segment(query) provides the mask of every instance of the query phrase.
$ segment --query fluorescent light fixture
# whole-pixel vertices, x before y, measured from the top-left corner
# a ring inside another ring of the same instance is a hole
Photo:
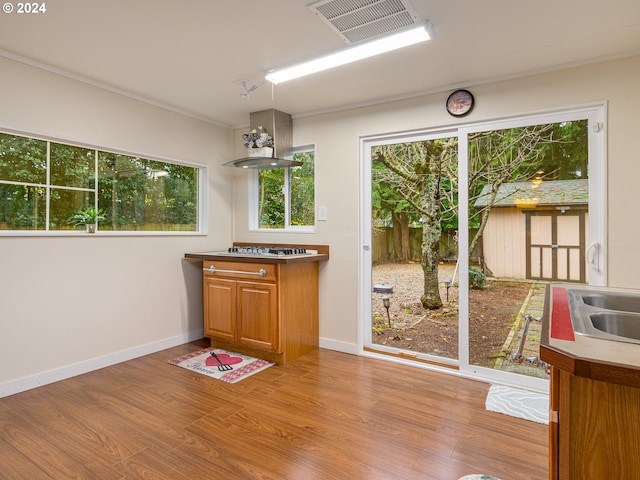
[[[322,57],[279,70],[272,70],[265,75],[265,79],[275,84],[339,66],[425,41],[430,40],[431,36],[429,32],[430,22],[425,22],[415,27],[368,42]]]

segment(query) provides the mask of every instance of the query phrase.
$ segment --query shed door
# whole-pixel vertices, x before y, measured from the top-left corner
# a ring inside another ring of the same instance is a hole
[[[526,218],[527,244],[527,278],[537,280],[573,282],[586,283],[585,254],[586,234],[584,210],[568,210],[563,213],[559,211],[537,211],[525,212]]]

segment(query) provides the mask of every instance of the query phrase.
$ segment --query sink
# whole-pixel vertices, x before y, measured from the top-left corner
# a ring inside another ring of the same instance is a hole
[[[640,296],[617,293],[582,293],[581,296],[584,303],[591,306],[604,309],[640,313]]]
[[[640,340],[640,315],[632,313],[603,311],[590,314],[590,319],[594,327],[599,330],[617,336],[632,339]]]
[[[577,334],[615,341],[640,344],[640,295],[600,290],[572,289],[566,289],[574,332]]]

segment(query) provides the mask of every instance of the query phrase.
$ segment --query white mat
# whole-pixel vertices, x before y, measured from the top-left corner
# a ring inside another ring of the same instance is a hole
[[[496,477],[491,476],[482,474],[472,474],[470,475],[466,475],[462,477],[459,478],[459,480],[501,480]]]
[[[489,390],[486,400],[485,406],[487,410],[500,413],[544,424],[549,424],[549,395],[500,385],[492,385]]]

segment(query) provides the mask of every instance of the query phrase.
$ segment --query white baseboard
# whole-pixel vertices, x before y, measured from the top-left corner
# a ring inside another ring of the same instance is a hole
[[[18,393],[79,375],[166,349],[203,338],[203,330],[197,330],[191,332],[129,349],[120,351],[100,357],[91,359],[71,365],[5,383],[0,385],[0,398]]]
[[[0,398],[15,394],[72,377],[93,371],[179,345],[203,338],[203,330],[199,330],[125,350],[120,351],[100,357],[91,359],[71,365],[5,383],[0,385]],[[324,338],[319,338],[319,347],[350,354],[359,355],[357,345]]]
[[[349,343],[337,341],[325,338],[319,337],[319,347],[337,351],[350,354],[357,355],[359,354],[359,350],[356,344]]]

